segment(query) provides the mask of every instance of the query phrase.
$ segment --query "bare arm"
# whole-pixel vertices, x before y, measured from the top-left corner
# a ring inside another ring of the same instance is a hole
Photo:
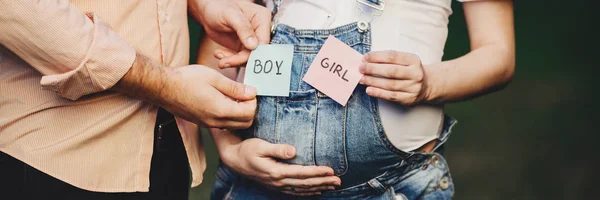
[[[187,120],[210,127],[245,128],[251,125],[256,107],[255,90],[249,87],[226,78],[216,71],[202,65],[193,65],[175,68],[165,67],[138,53],[135,60],[127,73],[110,89],[158,105]],[[233,99],[242,100],[238,103]]]
[[[465,100],[483,95],[500,89],[510,81],[514,73],[515,63],[515,46],[513,16],[513,5],[512,1],[480,1],[478,2],[467,2],[463,3],[464,11],[468,27],[471,45],[471,52],[459,58],[452,60],[429,66],[425,66],[426,73],[430,81],[431,89],[429,93],[429,97],[426,101],[432,103],[441,103]]]
[[[510,81],[514,73],[515,53],[512,1],[477,1],[473,2],[465,2],[464,7],[471,43],[471,52],[459,58],[431,65],[423,66],[418,56],[413,54],[395,51],[380,51],[367,53],[363,59],[365,63],[360,69],[364,76],[360,83],[369,86],[366,92],[371,96],[397,102],[409,106],[422,103],[433,104],[461,101],[477,97],[500,89]]]
[[[324,166],[314,166],[292,165],[276,161],[275,159],[292,159],[296,154],[295,148],[289,145],[283,144],[273,144],[258,138],[247,139],[242,141],[240,137],[233,132],[216,129],[209,129],[212,135],[223,163],[236,172],[248,178],[252,179],[273,189],[289,194],[301,196],[309,196],[318,194],[322,191],[327,190],[332,190],[341,185],[341,181],[339,177],[335,176],[332,168]]]
[[[236,80],[238,73],[238,68],[228,68],[222,69],[218,67],[219,59],[215,58],[213,54],[216,50],[225,48],[207,37],[203,37],[201,40],[197,57],[197,63],[209,67],[218,71],[227,77],[233,80]]]

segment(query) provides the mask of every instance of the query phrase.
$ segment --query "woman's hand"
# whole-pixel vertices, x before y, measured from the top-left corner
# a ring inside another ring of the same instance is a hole
[[[468,27],[471,50],[468,54],[455,59],[437,63],[429,63],[424,67],[417,56],[411,54],[393,51],[373,52],[366,54],[364,60],[365,66],[361,67],[361,72],[365,75],[361,83],[368,86],[367,93],[372,96],[398,102],[408,106],[422,103],[435,104],[462,101],[481,96],[501,89],[508,84],[514,75],[515,65],[515,49],[513,9],[513,1],[506,0],[502,1],[471,1],[463,3],[465,16]]]
[[[363,64],[359,68],[364,75],[360,83],[368,86],[366,90],[367,94],[374,97],[396,102],[406,106],[412,106],[422,102],[427,99],[428,93],[427,77],[423,66],[419,57],[413,54],[390,50],[388,51],[375,51],[367,53],[363,58]]]
[[[321,191],[328,190],[332,190],[341,185],[341,181],[339,177],[335,176],[332,168],[324,166],[310,166],[294,165],[278,162],[274,159],[282,159],[286,160],[295,157],[296,152],[294,147],[286,144],[273,144],[257,138],[248,139],[241,141],[239,137],[232,132],[218,129],[210,129],[224,164],[234,171],[246,177],[254,180],[272,189],[288,194],[300,196],[305,196],[318,195]]]

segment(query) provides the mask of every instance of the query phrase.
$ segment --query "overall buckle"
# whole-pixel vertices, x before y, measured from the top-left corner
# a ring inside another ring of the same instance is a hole
[[[382,0],[377,0],[378,4],[373,2],[373,0],[356,0],[357,4],[357,9],[359,9],[359,19],[357,24],[358,26],[358,30],[361,34],[367,31],[369,27],[369,23],[377,16],[381,16],[385,7],[385,2]]]

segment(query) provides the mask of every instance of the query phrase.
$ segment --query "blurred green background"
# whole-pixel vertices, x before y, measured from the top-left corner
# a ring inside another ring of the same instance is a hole
[[[503,90],[471,101],[447,105],[446,112],[459,120],[448,143],[445,155],[449,162],[456,189],[455,198],[461,200],[504,199],[596,199],[594,186],[600,179],[600,159],[596,145],[600,138],[600,133],[594,122],[598,109],[598,84],[593,82],[596,78],[597,66],[591,56],[599,46],[595,25],[600,25],[597,8],[591,2],[547,0],[515,0],[515,21],[517,52],[516,74],[511,84]],[[461,4],[453,1],[453,14],[450,18],[449,31],[444,60],[453,59],[469,52],[468,35]],[[219,157],[208,133],[204,132],[208,166],[203,184],[191,190],[190,199],[199,200],[208,199]],[[192,64],[196,59],[197,45],[201,26],[190,19],[190,27]]]

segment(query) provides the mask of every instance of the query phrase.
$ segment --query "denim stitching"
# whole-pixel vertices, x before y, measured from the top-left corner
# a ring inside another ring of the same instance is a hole
[[[307,90],[307,89],[303,83],[302,77],[305,75],[308,69],[308,65],[310,57],[312,57],[312,54],[311,56],[304,54],[302,54],[302,66],[299,79],[301,80],[299,81],[298,82],[298,89],[303,90]],[[314,58],[313,59],[314,61]]]
[[[278,123],[279,121],[280,106],[279,103],[275,102],[275,107],[276,105],[275,111],[276,109],[275,124],[275,132],[276,136],[275,141],[276,139],[275,143],[279,143],[280,137],[280,131],[279,127],[280,123]]]
[[[309,149],[312,149],[313,158],[312,162],[315,167],[316,165],[316,153],[315,144],[317,135],[316,134],[316,129],[318,117],[319,99],[317,95],[315,95],[316,100],[314,109],[313,120],[312,132],[313,136],[312,138],[313,140],[311,144],[313,146]]]
[[[347,153],[346,148],[346,130],[347,118],[347,114],[348,106],[345,106],[344,109],[343,117],[343,121],[342,126],[343,124],[342,131],[342,147],[344,159],[342,164],[343,168],[343,172],[338,175],[339,176],[345,175],[347,173],[348,169]]]

